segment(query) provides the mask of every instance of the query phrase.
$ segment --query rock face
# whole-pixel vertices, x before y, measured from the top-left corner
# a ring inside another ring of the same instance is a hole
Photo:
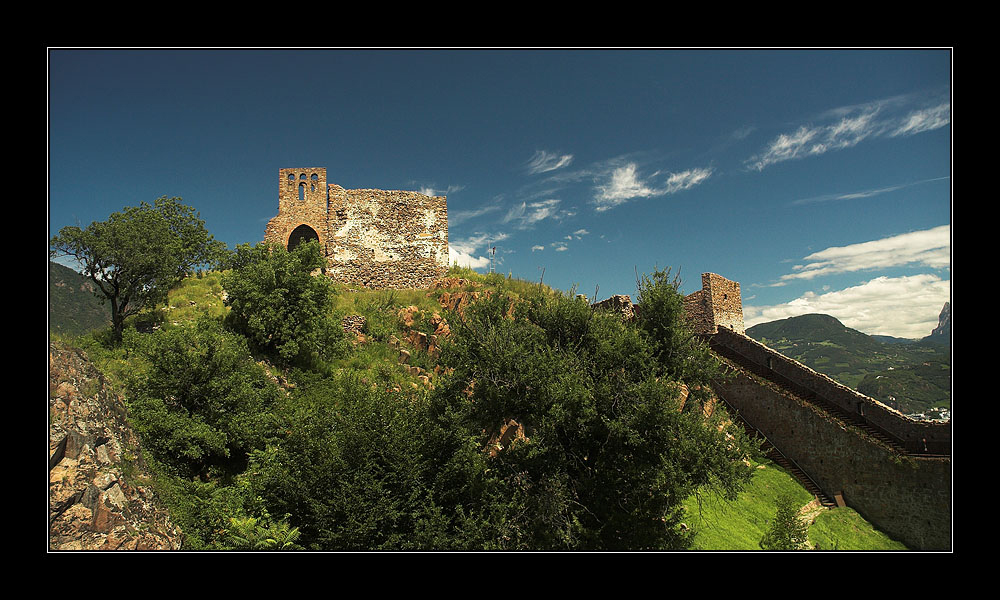
[[[49,417],[49,550],[176,550],[181,548],[182,531],[174,524],[148,484],[149,477],[138,449],[138,440],[126,419],[126,411],[121,398],[113,393],[82,352],[54,342],[50,346]]]
[[[931,337],[950,337],[951,333],[951,311],[950,302],[945,302],[942,310],[939,316],[939,324],[931,333]]]

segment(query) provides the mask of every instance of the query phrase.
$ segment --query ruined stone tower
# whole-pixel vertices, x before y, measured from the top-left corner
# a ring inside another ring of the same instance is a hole
[[[449,262],[448,243],[447,204],[444,196],[429,196],[416,192],[367,189],[349,190],[328,182],[325,167],[285,168],[279,170],[278,215],[270,220],[265,231],[265,241],[281,244],[290,249],[304,241],[317,239],[327,259],[326,273],[336,280],[372,288],[405,288],[426,287],[446,274]]]
[[[696,332],[700,334],[716,334],[720,325],[740,334],[745,334],[745,329],[741,299],[740,284],[713,273],[702,273],[702,289],[685,297],[685,311]]]

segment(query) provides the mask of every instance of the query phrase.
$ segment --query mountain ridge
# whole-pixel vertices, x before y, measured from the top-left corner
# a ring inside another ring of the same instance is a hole
[[[848,327],[831,315],[813,313],[756,325],[746,330],[746,335],[858,391],[916,418],[947,418],[951,400],[950,340],[950,305],[946,303],[934,333],[919,340],[905,340],[888,336],[871,336]]]

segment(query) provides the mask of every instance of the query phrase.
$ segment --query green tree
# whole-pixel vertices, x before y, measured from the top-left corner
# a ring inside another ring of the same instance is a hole
[[[144,358],[149,367],[136,372],[127,383],[130,415],[142,439],[143,447],[176,475],[189,476],[205,473],[212,467],[226,471],[226,462],[243,463],[251,450],[263,447],[270,432],[268,412],[282,392],[253,359],[244,338],[225,329],[216,319],[202,318],[194,326],[161,330],[149,335],[134,335],[136,355]]]
[[[255,475],[248,480],[255,494],[263,498],[270,513],[295,515],[304,545],[321,550],[390,550],[419,548],[418,533],[433,518],[434,502],[428,495],[425,482],[429,471],[424,449],[427,415],[419,402],[393,395],[362,380],[357,375],[346,371],[327,378],[300,372],[293,395],[281,402],[276,412],[282,435],[265,449],[253,453],[249,469]]]
[[[682,382],[691,387],[710,383],[702,377],[716,369],[696,362],[713,360],[706,352],[690,356],[668,351],[675,336],[693,350],[701,350],[687,332],[675,287],[663,277],[649,279],[640,308],[646,323],[658,323],[657,338],[645,329],[622,321],[620,315],[594,310],[573,298],[537,296],[517,301],[502,293],[472,306],[461,323],[453,327],[453,342],[446,347],[441,360],[456,370],[453,376],[433,394],[439,419],[458,419],[470,434],[481,432],[480,443],[483,447],[506,419],[514,418],[525,427],[526,441],[515,443],[495,455],[477,487],[484,524],[502,548],[514,549],[578,549],[601,550],[677,549],[689,546],[691,534],[681,526],[683,501],[700,486],[713,485],[732,497],[753,473],[746,459],[754,451],[743,433],[722,420],[708,420],[701,410],[682,410]],[[678,378],[678,373],[692,377],[691,381]]]
[[[168,290],[199,265],[212,264],[221,259],[226,247],[209,234],[198,214],[190,207],[183,205],[180,198],[160,197],[153,205],[143,202],[137,207],[126,207],[120,212],[115,212],[105,221],[91,223],[85,230],[75,226],[62,228],[50,241],[50,257],[71,257],[79,263],[83,272],[95,285],[95,294],[104,301],[110,302],[113,338],[121,341],[125,318],[166,300]]]
[[[252,247],[247,244],[237,246],[228,266],[232,269],[221,278],[227,296],[226,303],[231,309],[225,321],[233,330],[245,335],[256,349],[267,353],[285,364],[314,367],[343,351],[346,340],[341,327],[332,314],[333,288],[328,278],[312,274],[326,263],[317,241],[300,244],[290,252],[281,245],[262,243]]]
[[[808,545],[808,525],[798,518],[798,511],[793,498],[784,494],[776,500],[776,511],[775,516],[766,532],[759,543],[760,547],[765,550],[773,550],[786,551],[807,549]]]

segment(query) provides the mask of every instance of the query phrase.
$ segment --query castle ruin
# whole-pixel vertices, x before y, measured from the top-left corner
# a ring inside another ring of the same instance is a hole
[[[411,288],[426,287],[446,274],[449,263],[447,205],[445,196],[428,196],[417,192],[368,189],[347,190],[336,184],[327,182],[326,168],[280,168],[278,186],[279,214],[268,222],[263,241],[280,244],[290,250],[303,241],[317,240],[327,261],[326,274],[338,281],[370,288]]]

